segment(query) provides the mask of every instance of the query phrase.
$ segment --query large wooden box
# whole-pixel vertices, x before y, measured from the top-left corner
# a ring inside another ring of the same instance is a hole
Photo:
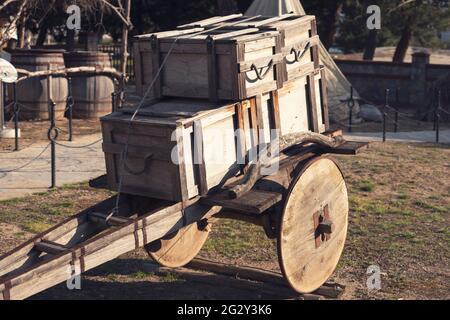
[[[319,56],[319,49],[320,41],[317,32],[316,18],[310,15],[301,16],[293,14],[287,14],[274,17],[263,16],[251,17],[235,15],[211,18],[180,26],[179,29],[200,28],[217,28],[221,26],[232,29],[250,28],[257,28],[262,31],[277,31],[281,33],[282,48],[282,52],[284,59],[284,66],[287,73],[285,80],[292,80],[303,77],[305,68],[312,62],[316,70],[320,67]]]
[[[183,100],[166,100],[149,105],[141,109],[138,116],[130,123],[133,111],[116,112],[102,118],[103,145],[106,161],[108,184],[111,190],[117,190],[122,175],[122,192],[174,201],[184,201],[193,197],[204,194],[214,187],[219,185],[237,173],[245,163],[245,156],[258,145],[257,137],[252,135],[252,127],[256,126],[256,121],[251,119],[251,110],[255,111],[250,101],[222,106],[206,102]],[[128,140],[128,150],[125,163],[123,161],[125,148]],[[241,128],[241,134],[236,135],[236,130]]]
[[[201,28],[191,28],[191,29],[140,36],[134,43],[137,91],[144,96],[150,85],[154,84],[148,96],[156,98],[167,97],[176,97],[206,99],[211,101],[226,100],[236,101],[246,99],[260,93],[278,89],[282,86],[285,75],[281,50],[281,37],[278,31],[261,31],[257,28],[223,29],[206,31]]]

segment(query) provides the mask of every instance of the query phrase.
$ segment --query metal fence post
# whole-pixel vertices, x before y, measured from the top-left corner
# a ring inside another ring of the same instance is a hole
[[[439,143],[440,138],[439,133],[440,116],[441,102],[441,90],[438,90],[437,97],[437,106],[435,110],[435,115],[436,133],[436,143]]]
[[[56,186],[56,140],[58,136],[58,131],[56,127],[55,113],[55,109],[56,103],[55,103],[51,100],[49,101],[50,113],[50,127],[48,131],[48,139],[50,140],[51,146],[51,187],[49,188],[55,188]]]
[[[14,120],[15,140],[15,151],[19,151],[20,148],[19,143],[19,115],[20,107],[17,100],[17,85],[15,82],[13,85],[13,100],[14,100],[13,104]]]
[[[114,92],[113,91],[111,95],[112,103],[112,112],[115,112],[116,110],[116,93]]]
[[[68,115],[68,132],[69,136],[68,140],[73,142],[73,108],[74,102],[72,94],[72,81],[71,77],[68,77],[68,95],[67,99],[66,104]]]
[[[398,128],[399,110],[399,105],[400,101],[399,96],[399,89],[400,88],[396,87],[396,94],[395,117],[394,132],[398,133]]]
[[[349,112],[349,119],[348,132],[352,133],[352,125],[353,109],[355,105],[354,96],[354,90],[352,85],[350,88],[350,98],[348,102]]]
[[[383,142],[386,142],[386,121],[387,115],[386,111],[388,106],[389,106],[389,97],[390,89],[386,89],[385,92],[385,104],[383,107]]]

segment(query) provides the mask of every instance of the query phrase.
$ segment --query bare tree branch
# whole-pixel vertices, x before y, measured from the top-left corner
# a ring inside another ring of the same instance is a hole
[[[131,22],[126,19],[120,9],[120,6],[119,8],[113,5],[106,0],[100,0],[100,2],[104,4],[114,11],[116,14],[129,29],[132,25]]]
[[[17,0],[7,0],[1,5],[0,6],[0,11],[4,9],[5,7],[14,2],[19,1]]]
[[[28,0],[23,0],[22,4],[21,4],[15,17],[10,23],[7,28],[3,31],[3,36],[0,41],[0,49],[8,40],[6,36],[9,32],[11,29],[11,27],[16,26],[17,22],[21,17],[27,4],[28,4]]]

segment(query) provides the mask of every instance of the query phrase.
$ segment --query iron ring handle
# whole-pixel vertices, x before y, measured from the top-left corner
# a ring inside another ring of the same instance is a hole
[[[303,51],[297,50],[293,47],[290,52],[290,54],[294,54],[294,59],[291,61],[289,61],[286,57],[286,62],[289,64],[293,64],[300,61],[304,56],[306,53],[310,48],[310,43],[309,41],[303,49],[302,49]]]
[[[50,127],[47,133],[48,140],[52,142],[56,141],[59,135],[59,131],[57,127],[53,126],[51,127]]]
[[[258,70],[258,67],[254,64],[251,65],[250,69],[255,72],[257,79],[262,80],[267,76],[270,70],[274,64],[274,60],[272,59],[266,67],[263,67]],[[261,73],[263,68],[267,68],[267,69],[262,75]]]
[[[349,108],[353,108],[356,104],[355,100],[352,98],[351,97],[348,101],[348,103],[347,103]]]
[[[125,171],[132,175],[133,175],[137,176],[142,174],[147,171],[148,168],[150,164],[150,160],[152,159],[154,155],[151,153],[148,154],[144,159],[144,167],[142,170],[138,171],[133,170],[127,165],[125,157],[124,158],[125,153],[122,153],[123,157],[122,158],[124,162],[124,167]]]

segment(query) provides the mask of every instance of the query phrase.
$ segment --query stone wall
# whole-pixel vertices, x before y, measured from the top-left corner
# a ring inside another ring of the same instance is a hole
[[[439,87],[442,91],[444,105],[444,109],[448,110],[449,106],[450,85],[450,65],[445,65],[429,64],[429,53],[420,52],[413,54],[412,63],[399,63],[375,61],[336,60],[336,63],[362,97],[375,103],[384,103],[385,89],[391,89],[391,104],[393,104],[395,97],[395,91],[398,87],[400,105],[407,105],[416,107],[419,112],[426,113],[435,103],[433,91],[435,87]]]

